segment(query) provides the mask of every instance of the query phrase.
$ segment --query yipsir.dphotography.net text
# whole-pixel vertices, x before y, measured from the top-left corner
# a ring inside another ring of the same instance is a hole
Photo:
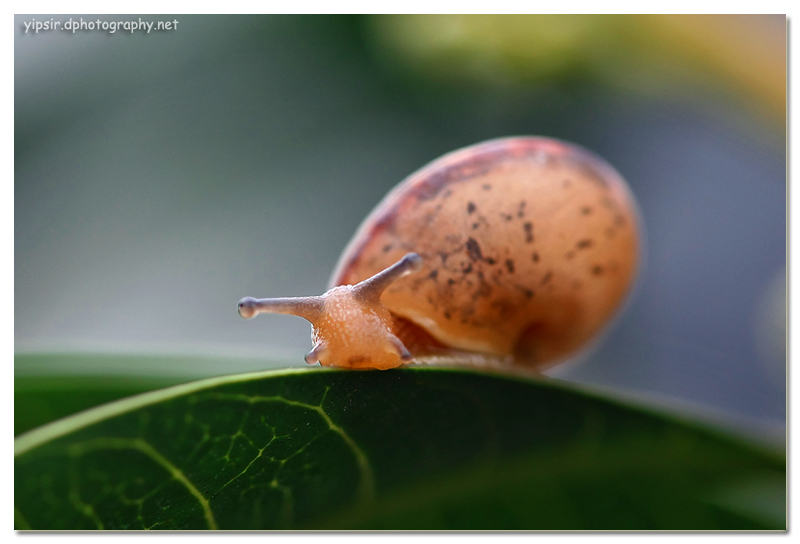
[[[44,20],[33,18],[29,21],[23,21],[23,29],[25,34],[32,33],[37,34],[41,32],[59,31],[75,33],[85,31],[103,31],[113,34],[119,31],[129,32],[132,34],[136,32],[144,32],[148,34],[153,31],[172,31],[177,30],[179,21],[175,19],[167,21],[146,21],[141,18],[137,20],[119,20],[85,19],[81,17],[77,19],[70,18],[65,21],[52,18]]]

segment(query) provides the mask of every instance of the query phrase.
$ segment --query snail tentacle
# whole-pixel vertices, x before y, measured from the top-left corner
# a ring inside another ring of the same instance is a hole
[[[324,299],[320,296],[303,297],[267,298],[260,299],[256,299],[252,297],[245,297],[240,300],[238,304],[238,310],[240,315],[247,319],[251,318],[261,313],[267,313],[288,314],[302,317],[313,323],[318,320],[323,310],[324,304]]]
[[[387,339],[396,351],[402,361],[407,362],[413,359],[413,356],[400,339],[392,334],[387,336]]]
[[[305,357],[305,361],[310,365],[316,364],[320,362],[327,354],[329,350],[326,345],[322,342],[317,342],[314,346],[311,351],[308,352]]]
[[[408,253],[401,259],[394,264],[370,277],[360,282],[354,286],[353,291],[354,297],[364,302],[373,302],[379,300],[382,293],[393,283],[402,277],[411,273],[421,270],[423,265],[421,257],[416,253]]]

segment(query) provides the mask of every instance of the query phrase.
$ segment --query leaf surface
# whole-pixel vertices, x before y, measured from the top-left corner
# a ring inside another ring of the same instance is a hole
[[[23,434],[15,442],[15,522],[18,529],[592,529],[785,529],[785,458],[780,455],[708,427],[601,396],[578,391],[554,380],[528,380],[467,370],[415,367],[400,370],[360,372],[320,369],[273,371],[209,379],[146,393],[94,408]]]

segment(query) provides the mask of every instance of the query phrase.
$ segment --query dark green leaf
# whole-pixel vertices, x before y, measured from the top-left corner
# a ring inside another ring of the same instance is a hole
[[[384,372],[292,370],[215,378],[128,398],[53,423],[20,436],[15,443],[15,521],[17,528],[52,529],[271,529],[785,529],[785,457],[705,427],[570,388],[556,381],[526,380],[471,371],[418,367]]]
[[[201,358],[186,356],[165,356],[120,354],[30,353],[26,354],[15,354],[14,404],[15,436],[49,422],[101,404],[136,394],[219,374],[221,368],[230,372],[244,372],[265,369],[264,361],[256,359]]]
[[[136,394],[175,384],[181,382],[167,379],[121,376],[26,376],[15,378],[14,393],[14,428],[15,436],[49,422],[101,404]]]

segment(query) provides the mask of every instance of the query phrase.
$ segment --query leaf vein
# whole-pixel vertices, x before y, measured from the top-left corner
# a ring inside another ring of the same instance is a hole
[[[104,437],[81,443],[70,445],[69,452],[71,456],[76,457],[90,451],[105,449],[132,449],[140,452],[149,457],[167,471],[172,477],[183,485],[199,502],[203,510],[207,525],[211,529],[217,529],[218,527],[208,501],[199,490],[185,475],[182,471],[147,442],[140,438],[131,439],[125,438],[112,438]]]
[[[213,393],[211,397],[222,400],[236,400],[250,404],[276,402],[307,409],[317,413],[334,433],[338,434],[354,454],[361,476],[358,492],[361,501],[372,501],[375,496],[375,488],[373,471],[368,459],[364,452],[342,427],[334,423],[322,406],[330,387],[327,386],[319,405],[313,405],[279,396],[253,396],[241,394]]]

